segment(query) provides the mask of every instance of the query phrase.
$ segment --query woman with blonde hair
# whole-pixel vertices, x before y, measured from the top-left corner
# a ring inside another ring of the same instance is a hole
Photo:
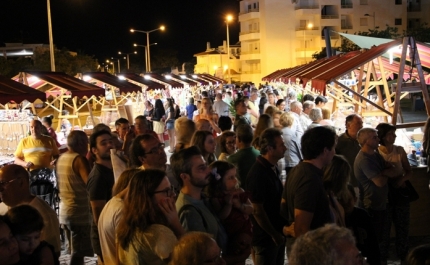
[[[301,151],[301,143],[295,131],[291,129],[293,124],[295,120],[293,116],[289,113],[283,113],[280,117],[280,123],[282,127],[281,131],[284,141],[284,143],[287,148],[287,150],[284,155],[285,167],[286,174],[288,175],[289,171],[299,163],[303,158]]]
[[[201,101],[201,107],[199,110],[199,114],[194,116],[193,120],[196,122],[201,119],[205,119],[209,121],[215,133],[220,133],[222,132],[220,128],[218,126],[218,118],[219,120],[218,114],[217,114],[213,111],[212,104],[211,100],[208,98],[203,98]]]
[[[195,122],[191,120],[188,117],[184,116],[179,118],[175,120],[176,141],[175,152],[177,152],[183,149],[190,147],[191,139],[196,130],[196,126]]]
[[[178,241],[173,250],[172,255],[171,261],[168,265],[200,265],[205,264],[224,265],[226,264],[222,257],[222,253],[215,240],[210,236],[212,235],[202,232],[188,232]]]

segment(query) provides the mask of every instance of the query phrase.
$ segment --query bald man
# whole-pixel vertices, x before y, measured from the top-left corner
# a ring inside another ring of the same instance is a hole
[[[21,166],[13,164],[14,165],[8,165],[0,169],[0,195],[2,202],[0,205],[0,215],[4,215],[8,210],[8,209],[19,205],[26,204],[31,206],[38,210],[42,216],[44,221],[44,227],[42,232],[41,239],[46,241],[53,246],[58,258],[59,257],[61,249],[59,223],[57,216],[54,210],[42,199],[30,193],[29,180],[29,174],[25,168]]]

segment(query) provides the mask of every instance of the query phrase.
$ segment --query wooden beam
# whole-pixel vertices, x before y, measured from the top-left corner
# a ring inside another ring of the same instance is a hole
[[[399,112],[400,104],[400,99],[401,89],[403,81],[403,75],[405,67],[407,50],[409,42],[409,37],[404,37],[403,39],[402,54],[400,60],[399,67],[400,65],[399,72],[399,76],[397,80],[396,92],[395,97],[394,103],[394,107],[392,119],[392,124],[396,126],[397,120],[397,116]]]

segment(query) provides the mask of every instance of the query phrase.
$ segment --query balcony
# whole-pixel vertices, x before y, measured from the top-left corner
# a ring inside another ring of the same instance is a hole
[[[253,12],[259,12],[259,8],[252,8],[254,9],[249,9],[245,11],[239,13],[239,15],[242,15]]]
[[[296,5],[295,10],[306,9],[319,9],[319,5],[304,5],[300,6],[301,5],[297,6]]]
[[[341,29],[353,29],[353,26],[351,25],[341,25]]]
[[[339,15],[321,15],[321,19],[338,19],[339,17]]]
[[[352,3],[350,4],[342,4],[341,7],[343,9],[352,9],[353,8],[353,4]]]
[[[296,27],[296,31],[309,30],[319,30],[319,27],[315,27],[309,28],[303,26],[303,28],[301,25],[300,27]]]
[[[261,18],[260,17],[259,9],[252,9],[251,11],[243,12],[240,13],[238,19],[239,17],[239,22],[247,21],[248,20]]]
[[[334,34],[330,34],[330,39],[339,39],[339,37],[340,39],[339,34],[338,34],[332,33]],[[321,39],[324,40],[325,38],[325,36],[321,36]]]

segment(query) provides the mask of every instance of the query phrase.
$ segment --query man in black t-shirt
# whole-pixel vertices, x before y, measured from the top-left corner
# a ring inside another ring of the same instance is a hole
[[[114,149],[113,139],[110,132],[102,130],[91,135],[90,140],[90,150],[95,159],[94,165],[89,175],[87,185],[87,190],[88,190],[92,220],[91,229],[91,240],[94,252],[102,263],[103,261],[97,227],[99,216],[105,205],[112,197],[112,188],[114,184],[114,177],[110,153],[110,149]]]
[[[282,233],[282,227],[286,224],[286,220],[280,215],[280,204],[283,188],[279,176],[280,173],[277,167],[277,161],[283,158],[286,148],[280,131],[274,128],[269,128],[264,131],[260,137],[260,154],[248,174],[246,184],[246,189],[250,194],[251,201],[254,208],[254,212],[251,218],[253,225],[253,230],[252,247],[254,251],[254,265],[283,265],[284,261],[285,247],[284,248],[285,239]]]
[[[319,126],[305,131],[301,140],[302,152],[304,160],[301,162],[289,172],[282,197],[281,208],[282,215],[287,218],[290,225],[294,223],[294,230],[293,237],[296,238],[304,234],[309,231],[320,227],[327,223],[332,222],[329,206],[329,202],[322,181],[323,173],[322,168],[329,164],[334,156],[337,137],[335,132],[330,128],[323,126]],[[287,243],[287,252],[291,251],[291,246],[295,239],[288,238]],[[285,226],[284,230],[286,235],[286,228]]]

